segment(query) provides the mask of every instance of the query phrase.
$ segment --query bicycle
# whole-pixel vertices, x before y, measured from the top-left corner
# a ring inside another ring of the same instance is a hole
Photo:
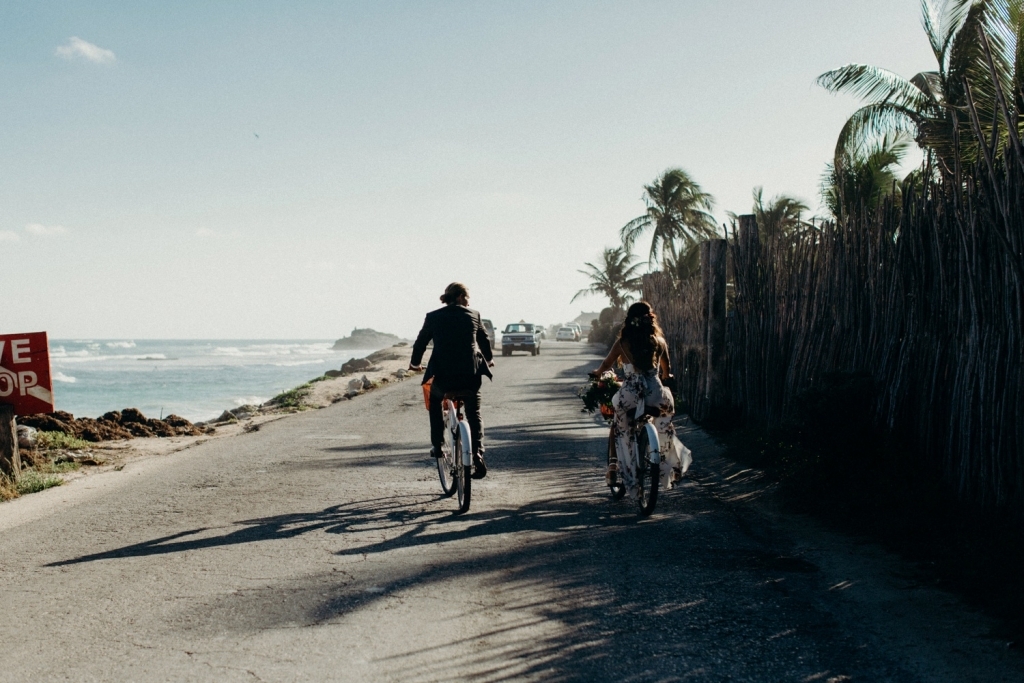
[[[660,478],[660,464],[661,460],[659,435],[652,421],[657,414],[647,411],[644,398],[641,396],[630,420],[627,435],[627,454],[632,460],[637,481],[637,495],[635,500],[640,516],[649,516],[656,507]],[[611,473],[607,482],[614,500],[621,500],[626,492],[626,486],[618,477],[616,471]],[[613,424],[610,430],[608,444],[608,465],[618,462],[615,444],[615,428]]]
[[[441,456],[436,459],[439,478],[444,496],[448,498],[458,492],[458,513],[464,513],[469,510],[471,500],[472,444],[470,428],[462,410],[462,401],[446,394],[442,401],[442,408],[444,419],[444,439],[441,450]],[[429,407],[429,395],[430,385],[426,384],[423,389]]]

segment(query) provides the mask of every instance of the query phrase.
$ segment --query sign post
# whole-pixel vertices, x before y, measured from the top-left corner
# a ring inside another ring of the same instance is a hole
[[[20,475],[21,464],[14,416],[54,412],[54,407],[47,336],[45,332],[8,335],[0,335],[0,469],[15,479]]]

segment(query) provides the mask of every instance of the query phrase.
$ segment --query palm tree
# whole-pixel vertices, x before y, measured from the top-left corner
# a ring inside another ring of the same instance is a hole
[[[841,153],[834,162],[828,165],[822,183],[822,197],[825,204],[836,219],[841,220],[853,212],[860,210],[872,211],[879,206],[885,197],[900,193],[896,171],[913,141],[906,134],[897,133],[865,145],[858,145],[852,150]]]
[[[652,229],[652,240],[649,263],[657,258],[659,251],[675,251],[676,241],[681,241],[685,247],[702,240],[718,236],[715,220],[710,213],[714,203],[712,196],[706,192],[682,169],[674,168],[666,171],[652,183],[644,187],[644,201],[648,205],[645,214],[631,221],[621,228],[620,235],[626,250],[630,251],[639,237],[648,229]]]
[[[623,309],[634,298],[630,295],[641,292],[642,281],[639,271],[641,264],[634,263],[635,258],[625,247],[605,248],[603,255],[603,264],[597,266],[591,263],[585,263],[586,269],[577,271],[591,278],[591,285],[577,292],[571,301],[575,301],[579,297],[593,294],[607,296],[613,309]]]
[[[809,210],[808,206],[800,200],[784,194],[775,196],[766,203],[763,197],[763,187],[755,187],[753,191],[754,202],[752,211],[755,216],[759,233],[762,237],[771,239],[791,237],[811,227],[811,224],[803,220],[803,213]],[[737,215],[730,212],[729,216],[734,221],[738,219]]]
[[[674,245],[663,250],[662,271],[668,274],[677,285],[700,274],[700,242],[694,242],[678,250]]]
[[[1019,86],[1024,69],[1024,3],[1020,0],[922,0],[923,25],[938,65],[938,70],[920,73],[908,80],[890,71],[872,66],[853,63],[818,76],[817,83],[831,92],[853,94],[867,101],[845,124],[836,145],[836,158],[879,137],[905,132],[911,134],[943,174],[955,173],[957,159],[971,163],[978,158],[982,144],[973,133],[968,106],[970,100],[976,106],[983,137],[991,136],[996,117],[1002,118],[998,102],[1000,92],[1006,102],[1013,125],[1019,131],[1024,131],[1024,106]],[[999,136],[1005,145],[1007,138],[1006,122],[1002,121]]]

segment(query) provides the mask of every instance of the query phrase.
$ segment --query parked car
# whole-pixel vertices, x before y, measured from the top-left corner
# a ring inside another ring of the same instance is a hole
[[[532,323],[509,323],[503,331],[502,342],[502,356],[510,356],[515,350],[527,351],[534,355],[540,354],[541,340],[538,332]]]
[[[570,323],[568,326],[574,330],[575,334],[575,341],[581,341],[583,334],[582,329],[580,325],[576,323]]]
[[[571,327],[566,326],[559,329],[556,335],[556,341],[578,341],[577,334],[575,330]]]
[[[481,321],[487,335],[491,348],[496,348],[496,341],[495,330],[492,321],[488,319],[482,319]]]

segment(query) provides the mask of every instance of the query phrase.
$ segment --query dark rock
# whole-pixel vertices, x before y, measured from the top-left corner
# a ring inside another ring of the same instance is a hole
[[[124,426],[135,436],[140,437],[151,437],[155,435],[152,429],[146,424],[137,422],[131,422]]]
[[[38,414],[18,417],[17,421],[20,424],[32,427],[39,431],[58,432],[73,435],[77,435],[76,431],[73,425],[75,419],[69,413],[63,413],[43,414]],[[62,419],[57,415],[66,416],[71,420]]]
[[[371,350],[382,349],[396,344],[403,340],[394,334],[378,332],[368,328],[361,329],[355,328],[349,337],[343,338],[336,341],[333,347],[336,350],[356,349]]]
[[[148,419],[146,424],[154,435],[161,437],[169,437],[176,436],[177,434],[176,430],[165,422],[157,419]]]
[[[246,404],[237,408],[230,410],[231,413],[237,416],[244,413],[257,413],[260,407],[252,404]]]
[[[24,450],[20,452],[23,468],[28,467],[34,467],[47,462],[47,458],[43,451],[31,450]]]
[[[35,449],[37,438],[37,431],[35,428],[25,425],[18,424],[16,430],[19,449]]]
[[[343,376],[346,374],[339,370],[329,370],[324,373],[325,377],[333,378]]]
[[[342,375],[346,375],[364,371],[369,369],[373,364],[372,362],[364,358],[359,358],[357,359],[351,359],[342,365],[341,370]]]
[[[61,432],[87,441],[96,442],[154,436],[167,437],[185,435],[199,435],[207,432],[202,427],[198,427],[180,416],[170,415],[164,420],[146,418],[137,408],[127,408],[122,411],[110,411],[98,419],[86,418],[75,418],[69,413],[60,411],[50,414],[40,414],[18,418],[20,424],[40,431]],[[232,421],[236,417],[227,413]],[[253,406],[243,406],[243,408],[256,408]]]
[[[135,408],[127,408],[122,411],[120,420],[118,421],[122,424],[135,423],[147,424],[148,420],[141,411]]]
[[[88,441],[95,442],[133,438],[134,434],[119,423],[106,419],[94,420],[90,418],[81,418],[76,420],[77,436]]]
[[[398,360],[402,360],[404,356],[393,351],[389,349],[382,349],[371,354],[366,357],[367,360],[377,363],[385,361]]]
[[[205,425],[191,423],[186,419],[176,415],[172,414],[163,419],[165,423],[174,429],[177,435],[191,435],[195,436],[205,433],[204,429]]]

